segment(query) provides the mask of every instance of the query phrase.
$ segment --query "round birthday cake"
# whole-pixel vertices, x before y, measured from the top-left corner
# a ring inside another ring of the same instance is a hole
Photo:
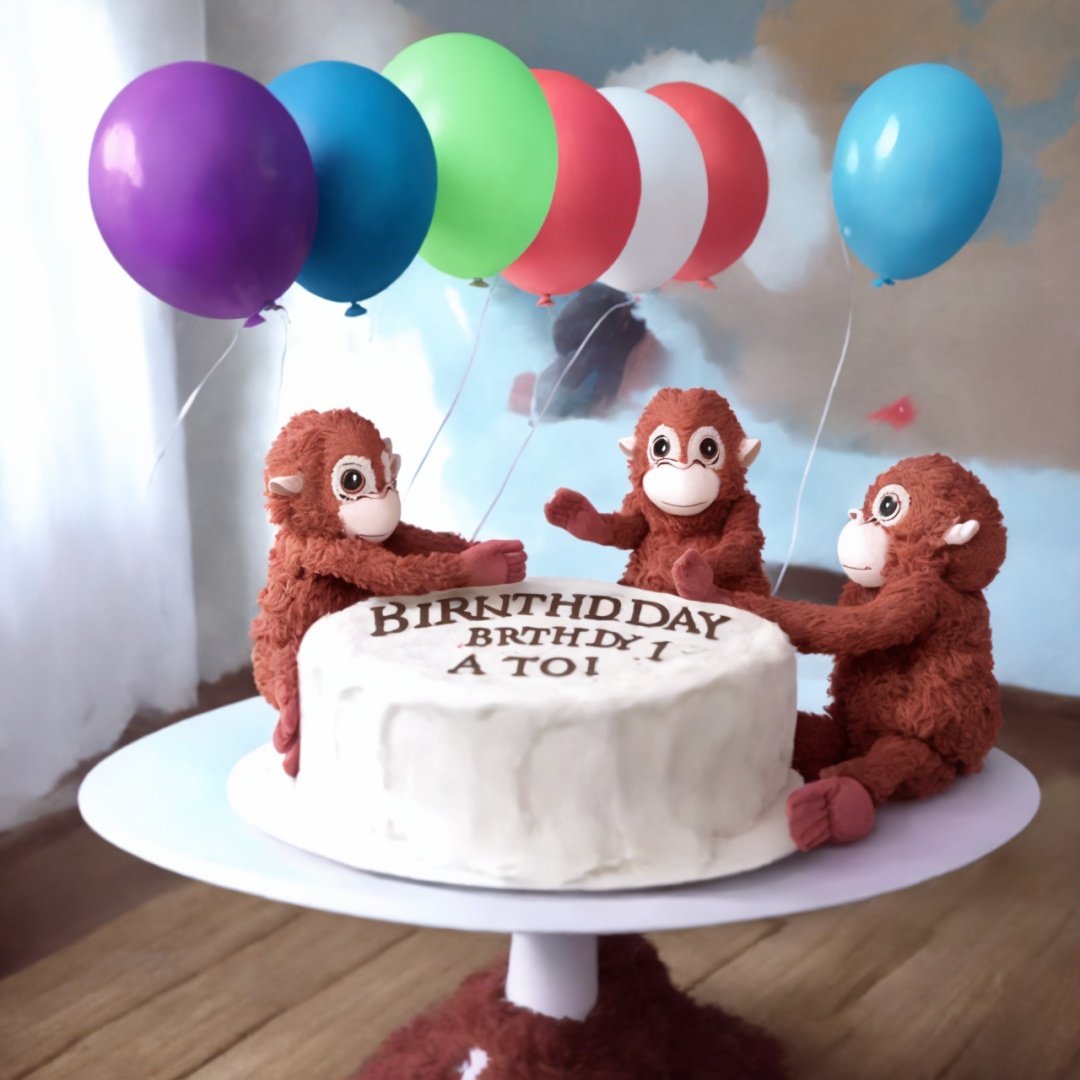
[[[316,621],[299,647],[301,768],[294,779],[283,772],[278,755],[269,744],[240,761],[230,778],[229,801],[247,821],[292,844],[364,869],[433,881],[504,888],[592,890],[655,886],[705,879],[759,867],[795,850],[787,829],[784,801],[802,781],[790,768],[796,713],[795,651],[775,624],[737,609],[624,586],[576,580],[528,579],[517,584],[459,589],[413,597],[374,597]]]

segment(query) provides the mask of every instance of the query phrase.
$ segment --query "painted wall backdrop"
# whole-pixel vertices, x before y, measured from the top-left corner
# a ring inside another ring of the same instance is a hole
[[[742,109],[762,140],[770,170],[770,203],[758,240],[711,293],[683,284],[645,295],[635,310],[650,332],[631,357],[617,399],[591,414],[549,418],[538,428],[481,535],[521,535],[528,544],[531,572],[612,578],[624,565],[621,553],[579,543],[544,523],[540,505],[558,485],[577,487],[603,509],[616,507],[625,491],[625,468],[616,444],[656,385],[710,385],[731,399],[750,434],[764,441],[750,481],[762,505],[767,560],[780,563],[790,542],[797,487],[843,339],[850,294],[854,290],[854,327],[850,350],[806,490],[794,562],[835,569],[835,536],[875,475],[900,457],[941,450],[977,471],[1002,503],[1011,538],[1007,566],[990,590],[999,675],[1005,681],[1066,693],[1080,693],[1080,671],[1071,661],[1078,644],[1080,445],[1074,414],[1080,399],[1080,328],[1072,296],[1080,267],[1080,14],[1073,4],[1018,0],[860,4],[823,0],[717,5],[700,1],[662,10],[644,3],[513,5],[411,0],[312,13],[290,3],[232,5],[208,10],[208,55],[264,79],[312,58],[347,58],[379,68],[414,37],[456,28],[501,40],[531,66],[563,69],[598,85],[648,86],[681,78],[715,88]],[[285,300],[291,319],[281,396],[276,386],[283,327],[269,324],[244,339],[245,354],[192,413],[189,445],[203,672],[214,676],[243,661],[242,633],[261,574],[257,517],[236,494],[257,490],[261,447],[293,410],[349,404],[378,422],[403,452],[405,484],[447,407],[474,345],[477,359],[460,402],[405,505],[407,519],[472,534],[530,429],[520,389],[555,359],[551,328],[560,308],[545,310],[501,280],[490,297],[417,261],[358,321],[294,288]],[[894,289],[872,289],[870,271],[845,268],[828,188],[832,149],[841,121],[859,92],[887,70],[921,61],[947,62],[970,73],[993,99],[1005,140],[1005,164],[997,200],[974,240],[946,266]],[[220,327],[188,325],[180,378],[193,384],[223,336]]]

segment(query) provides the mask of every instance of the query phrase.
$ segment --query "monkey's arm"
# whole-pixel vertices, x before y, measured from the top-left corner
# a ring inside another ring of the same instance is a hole
[[[610,539],[605,541],[608,545],[621,549],[634,549],[640,545],[648,532],[647,519],[639,512],[616,511],[612,513],[599,515],[610,531]]]
[[[856,606],[834,606],[784,600],[747,593],[737,593],[734,598],[736,606],[777,622],[801,652],[861,654],[908,643],[934,622],[940,610],[942,583],[932,575],[918,574],[884,585],[870,602]]]
[[[623,549],[633,549],[640,545],[648,531],[648,525],[643,513],[625,507],[621,511],[605,514],[598,512],[586,497],[568,489],[559,489],[543,509],[549,523],[565,529],[578,539]]]
[[[354,538],[325,539],[289,536],[282,546],[283,561],[294,573],[298,570],[338,578],[375,595],[410,595],[465,586],[472,582],[468,564],[461,554],[447,552],[401,555],[383,546]]]
[[[457,534],[427,530],[401,521],[385,543],[385,547],[399,555],[423,554],[433,552],[460,553],[470,546],[469,542]]]
[[[749,495],[741,498],[729,514],[718,542],[707,548],[702,549],[701,553],[710,565],[716,582],[733,581],[750,574],[761,567],[761,552],[764,540],[758,521],[759,508],[755,499]]]

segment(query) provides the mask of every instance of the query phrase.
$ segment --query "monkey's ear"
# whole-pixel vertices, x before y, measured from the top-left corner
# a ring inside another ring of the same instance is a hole
[[[980,524],[975,518],[964,522],[955,524],[946,531],[943,537],[944,542],[948,545],[957,546],[966,544],[979,532]]]
[[[757,457],[761,447],[761,441],[758,439],[743,438],[740,445],[739,456],[744,468],[748,468]]]
[[[294,474],[285,476],[277,476],[270,479],[268,485],[269,490],[272,494],[293,496],[298,494],[303,490],[304,480],[302,474]]]
[[[396,481],[401,465],[401,456],[398,454],[391,454],[389,470],[391,482]],[[387,440],[388,448],[389,446],[389,440]]]
[[[393,454],[393,448],[392,439],[386,436],[383,440],[384,446],[388,454]]]
[[[625,437],[619,440],[618,445],[624,454],[628,457],[632,456],[635,444],[635,438],[632,434],[631,436]]]

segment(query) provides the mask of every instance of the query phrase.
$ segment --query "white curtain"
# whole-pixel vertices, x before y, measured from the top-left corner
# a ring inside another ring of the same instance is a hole
[[[77,762],[109,748],[138,708],[176,709],[191,701],[198,680],[184,443],[179,436],[150,484],[150,467],[177,410],[172,315],[132,283],[112,259],[95,227],[87,193],[88,153],[95,126],[109,101],[136,74],[160,63],[204,54],[203,6],[176,0],[146,5],[130,0],[10,0],[0,8],[0,448],[0,829],[41,812],[41,800]]]

